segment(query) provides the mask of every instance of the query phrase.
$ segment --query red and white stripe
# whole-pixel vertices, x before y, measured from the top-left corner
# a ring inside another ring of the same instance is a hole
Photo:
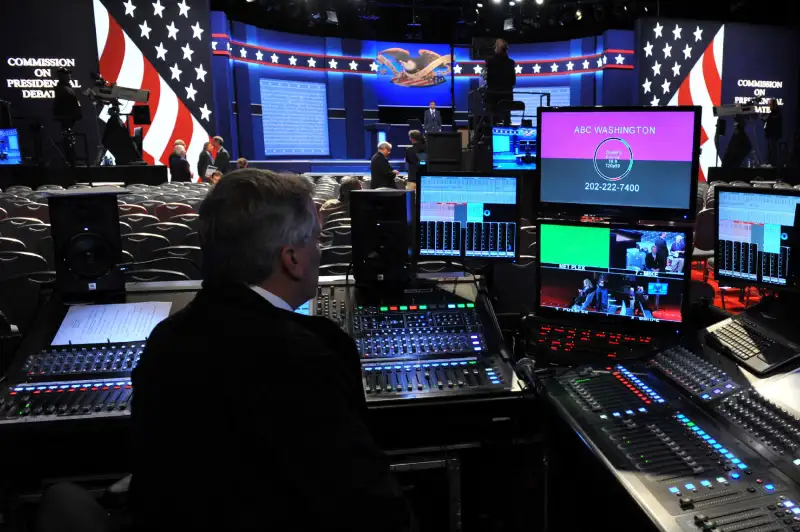
[[[672,106],[681,105],[700,106],[702,110],[701,116],[700,161],[700,180],[705,182],[709,167],[717,166],[717,149],[714,142],[714,137],[717,120],[714,116],[713,111],[714,107],[721,105],[723,61],[724,31],[724,24],[703,53],[668,104]]]
[[[143,126],[143,158],[149,164],[168,164],[169,157],[172,153],[175,140],[180,139],[186,143],[187,151],[187,158],[193,169],[205,142],[210,141],[210,135],[160,75],[152,64],[123,30],[99,0],[93,0],[100,73],[105,79],[125,87],[150,90],[149,104],[152,124],[148,126]],[[129,112],[132,105],[130,101],[121,107],[122,112]],[[108,115],[104,111],[100,118],[107,121]]]

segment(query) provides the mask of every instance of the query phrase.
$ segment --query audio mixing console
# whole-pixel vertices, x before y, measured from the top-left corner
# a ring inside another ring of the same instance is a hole
[[[626,365],[583,366],[545,382],[547,393],[571,425],[588,441],[592,441],[644,507],[648,507],[652,517],[662,530],[713,530],[735,532],[800,531],[800,491],[796,482],[800,471],[800,423],[795,417],[758,395],[755,391],[733,381],[728,375],[689,350],[675,347],[655,356],[648,367],[636,362]],[[652,373],[657,368],[672,384]]]

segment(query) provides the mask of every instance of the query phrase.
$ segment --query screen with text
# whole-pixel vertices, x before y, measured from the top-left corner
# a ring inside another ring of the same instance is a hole
[[[541,202],[668,209],[689,209],[692,195],[691,186],[695,123],[695,111],[615,111],[611,109],[598,109],[593,111],[567,112],[542,112],[540,125],[541,173],[540,198]]]
[[[686,253],[686,238],[684,233],[655,231],[642,229],[540,224],[540,307],[593,316],[619,316],[620,318],[655,322],[682,322],[682,306],[685,283]]]

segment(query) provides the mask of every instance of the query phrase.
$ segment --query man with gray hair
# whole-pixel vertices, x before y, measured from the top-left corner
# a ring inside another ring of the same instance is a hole
[[[392,145],[387,142],[381,142],[378,146],[378,152],[372,158],[370,163],[371,181],[370,188],[374,190],[380,188],[395,188],[394,178],[398,175],[398,171],[392,169],[388,159],[392,149]]]
[[[210,192],[198,210],[205,282],[193,302],[156,326],[133,376],[133,476],[131,491],[135,524],[140,530],[293,530],[372,531],[379,522],[381,530],[400,531],[413,530],[413,520],[384,457],[366,427],[366,409],[356,343],[328,318],[301,315],[292,311],[315,296],[318,281],[320,225],[308,181],[297,175],[279,175],[265,170],[245,169],[228,173]]]

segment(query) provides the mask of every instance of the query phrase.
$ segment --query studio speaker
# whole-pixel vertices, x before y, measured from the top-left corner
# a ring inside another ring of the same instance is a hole
[[[56,274],[56,288],[64,301],[93,301],[124,293],[125,285],[124,275],[120,269],[122,247],[120,234],[117,195],[121,189],[99,187],[95,189],[80,189],[55,192],[48,197],[50,214]]]

